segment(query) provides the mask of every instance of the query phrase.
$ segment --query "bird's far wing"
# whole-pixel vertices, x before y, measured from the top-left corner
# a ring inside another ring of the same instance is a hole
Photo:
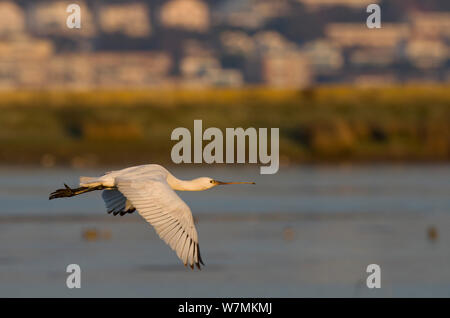
[[[114,215],[120,214],[122,216],[128,213],[134,212],[135,210],[131,203],[120,191],[114,189],[112,190],[104,190],[102,193],[102,197],[105,203],[106,207],[108,213],[112,213]]]
[[[182,260],[185,266],[189,264],[192,269],[196,265],[199,269],[201,263],[203,266],[198,243],[198,237],[191,211],[187,205],[173,190],[163,178],[143,177],[131,180],[124,177],[117,177],[116,184],[119,190],[132,204],[143,218],[153,226],[160,237],[176,252],[178,257]]]

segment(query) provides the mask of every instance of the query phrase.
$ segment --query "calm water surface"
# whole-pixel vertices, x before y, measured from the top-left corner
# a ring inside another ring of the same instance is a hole
[[[309,166],[282,168],[275,176],[260,176],[257,168],[178,168],[170,169],[177,177],[186,179],[205,175],[221,180],[256,181],[257,185],[217,187],[205,192],[179,193],[190,206],[198,221],[197,225],[203,257],[207,265],[201,272],[185,269],[173,253],[136,213],[122,218],[106,215],[100,195],[95,193],[76,198],[48,201],[48,194],[64,182],[75,186],[79,175],[100,175],[102,170],[0,168],[0,296],[133,297],[229,297],[238,296],[309,297],[348,296],[353,297],[450,296],[450,165],[379,165],[375,166]],[[382,269],[382,289],[369,291],[365,284],[367,264],[378,263]],[[82,267],[82,288],[77,290],[66,289],[66,266],[72,262]],[[83,235],[87,229],[100,233],[95,240],[86,240]]]
[[[180,178],[188,179],[206,175],[221,180],[247,180],[256,181],[257,185],[217,187],[206,192],[181,192],[180,196],[189,203],[194,213],[207,214],[223,213],[258,214],[282,212],[287,213],[341,213],[400,212],[415,213],[448,212],[450,205],[450,165],[429,166],[383,166],[357,167],[348,166],[283,168],[276,175],[259,175],[258,169],[226,168],[170,169],[172,173]],[[65,200],[48,201],[48,194],[57,188],[61,187],[63,182],[76,187],[80,175],[94,176],[103,174],[106,170],[42,169],[14,169],[0,168],[0,216],[17,215],[102,215],[104,207],[99,193],[72,198],[70,202]]]

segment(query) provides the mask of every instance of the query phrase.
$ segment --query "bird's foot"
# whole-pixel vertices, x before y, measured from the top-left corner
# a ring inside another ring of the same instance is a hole
[[[51,193],[49,197],[49,200],[56,199],[54,198],[70,197],[74,196],[78,194],[77,189],[73,189],[71,188],[66,184],[64,184],[65,188],[63,189],[59,189]]]

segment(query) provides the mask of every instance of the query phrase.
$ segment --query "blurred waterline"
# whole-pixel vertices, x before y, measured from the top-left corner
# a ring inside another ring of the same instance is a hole
[[[285,218],[294,215],[334,214],[355,215],[362,213],[450,213],[450,164],[436,165],[308,166],[282,167],[277,174],[268,176],[260,175],[257,167],[212,167],[206,166],[195,168],[170,167],[171,172],[179,178],[188,179],[203,176],[209,176],[222,180],[249,180],[257,182],[255,186],[238,185],[218,187],[205,192],[179,192],[180,196],[188,203],[195,216],[236,216],[257,217],[262,215]],[[63,184],[76,185],[80,175],[99,175],[111,169],[94,170],[59,168],[54,169],[34,168],[0,167],[0,217],[15,216],[79,216],[100,217],[107,216],[99,193],[86,195],[74,198],[49,201],[48,194]]]

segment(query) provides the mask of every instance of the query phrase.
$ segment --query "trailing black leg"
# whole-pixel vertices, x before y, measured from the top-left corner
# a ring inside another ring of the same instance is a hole
[[[107,189],[108,188],[101,185],[94,187],[82,187],[71,189],[68,185],[64,184],[65,188],[56,190],[50,194],[49,199],[50,200],[57,198],[70,197],[71,197],[82,194],[88,192],[99,190]]]

